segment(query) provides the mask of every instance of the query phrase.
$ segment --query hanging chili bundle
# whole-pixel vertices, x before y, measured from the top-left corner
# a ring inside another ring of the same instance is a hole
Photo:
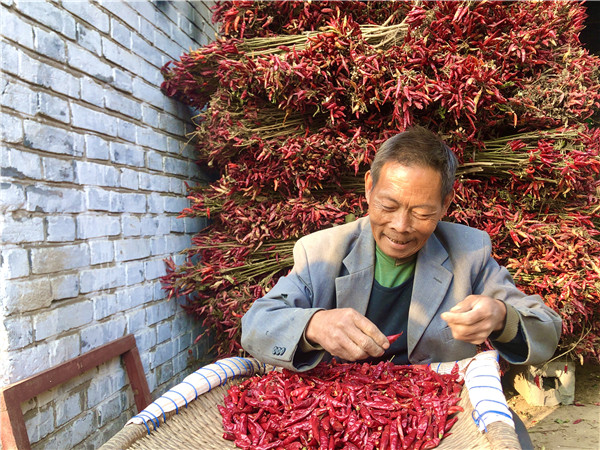
[[[565,318],[560,346],[575,356],[600,359],[600,249],[598,231],[600,220],[600,132],[597,126],[600,108],[600,60],[582,47],[578,36],[583,26],[586,6],[577,2],[475,2],[461,1],[401,2],[371,1],[367,2],[217,1],[214,20],[220,23],[220,36],[215,42],[186,54],[164,67],[164,91],[201,110],[194,136],[199,162],[219,174],[209,185],[189,189],[190,207],[181,212],[184,217],[209,217],[211,225],[194,237],[186,262],[178,266],[170,262],[163,283],[170,296],[187,295],[187,308],[215,335],[219,357],[239,353],[240,319],[249,306],[291,268],[293,243],[302,235],[364,215],[363,176],[381,142],[415,123],[439,132],[460,158],[456,199],[447,219],[486,230],[492,237],[494,256],[511,271],[518,286],[527,293],[538,293]]]
[[[458,368],[449,374],[438,374],[426,366],[399,366],[385,361],[374,365],[362,363],[329,364],[321,363],[309,372],[273,371],[260,377],[253,377],[229,388],[223,406],[219,405],[224,431],[224,438],[234,441],[237,447],[247,449],[361,449],[424,449],[436,447],[449,432],[458,419],[457,413],[463,410],[459,404],[463,381],[459,381]]]

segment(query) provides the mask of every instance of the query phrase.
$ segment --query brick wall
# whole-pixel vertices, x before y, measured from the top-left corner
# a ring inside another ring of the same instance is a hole
[[[193,369],[207,349],[192,345],[199,328],[175,301],[167,301],[158,278],[165,273],[164,257],[173,256],[179,261],[178,252],[190,245],[190,237],[205,224],[176,217],[187,204],[185,182],[195,183],[202,178],[184,133],[191,130],[191,111],[160,93],[160,67],[189,49],[206,43],[215,36],[210,23],[209,2],[157,1],[37,1],[1,0],[1,120],[0,241],[1,248],[0,325],[0,385],[15,382],[131,332],[135,335],[150,388],[154,398],[179,381]],[[134,411],[133,398],[123,366],[116,359],[22,405],[33,448],[96,448],[121,428]]]

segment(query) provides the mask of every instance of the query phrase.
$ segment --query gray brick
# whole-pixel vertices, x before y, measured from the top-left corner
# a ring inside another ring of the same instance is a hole
[[[114,246],[112,241],[98,240],[90,240],[88,243],[90,248],[91,264],[92,265],[100,264],[114,261]]]
[[[140,173],[139,180],[139,188],[142,190],[147,190],[155,192],[168,192],[170,185],[170,180],[168,177],[161,175],[157,175],[145,173]]]
[[[139,186],[139,174],[137,171],[125,168],[120,169],[120,185],[121,187],[133,190],[138,190]]]
[[[107,267],[80,271],[80,292],[85,293],[109,289],[125,285],[125,275],[122,269],[118,267]]]
[[[131,49],[132,34],[131,31],[118,20],[114,18],[110,18],[110,36],[112,39],[128,49]],[[141,53],[135,52],[139,55]]]
[[[3,277],[10,279],[24,277],[28,276],[30,272],[28,254],[27,250],[20,248],[5,248],[1,250],[0,256],[2,264],[2,269]]]
[[[126,193],[121,196],[122,203],[125,211],[132,213],[143,213],[147,212],[146,205],[146,196],[143,194],[132,194]]]
[[[153,151],[148,151],[147,153],[146,151],[147,163],[147,167],[150,169],[159,171],[163,171],[163,158],[161,154],[157,152]]]
[[[2,123],[2,127],[0,127],[0,138],[3,142],[8,143],[14,143],[22,141],[23,137],[23,127],[22,120],[18,117],[12,114],[6,114],[0,111],[0,122]]]
[[[172,193],[176,194],[185,195],[187,192],[187,188],[185,184],[184,180],[183,180],[176,178],[171,178],[170,181],[169,192]]]
[[[78,275],[74,274],[70,274],[68,275],[53,277],[51,280],[52,295],[54,300],[58,300],[77,297],[79,293],[79,279]]]
[[[137,98],[151,104],[157,108],[162,109],[165,95],[162,92],[156,85],[152,85],[147,83],[139,77],[134,78],[132,83],[133,95]],[[158,113],[153,110],[147,112],[150,117],[148,124],[154,126],[158,126]]]
[[[123,144],[114,142],[110,142],[110,158],[114,163],[128,165],[128,166],[143,167],[144,165],[144,153],[142,149],[135,145],[129,144]]]
[[[141,309],[137,310],[132,312],[127,312],[127,318],[128,324],[127,329],[128,333],[134,333],[146,327],[145,318],[145,310]]]
[[[138,284],[144,281],[145,277],[144,270],[144,263],[140,261],[132,261],[134,262],[125,263],[124,267],[126,274],[126,284],[129,286]]]
[[[145,216],[141,218],[141,227],[140,231],[141,235],[146,236],[153,236],[157,234],[159,223],[157,217]]]
[[[11,338],[8,342],[8,346],[5,350],[9,351],[22,348],[33,343],[33,330],[31,320],[27,317],[19,317],[15,318],[5,318],[3,322],[7,333]]]
[[[56,33],[46,31],[40,28],[34,27],[33,29],[35,50],[39,53],[59,62],[65,62],[66,58],[65,43]]]
[[[99,56],[102,54],[101,41],[101,36],[97,31],[92,29],[85,26],[81,23],[76,23],[76,38],[78,43],[83,47],[89,50],[96,55]]]
[[[148,212],[158,214],[162,214],[165,210],[165,201],[163,196],[157,193],[153,192],[147,197],[148,201]]]
[[[92,434],[97,428],[95,412],[91,411],[85,411],[84,414],[74,420],[71,429],[71,444],[73,448],[77,448],[82,445],[82,441]]]
[[[38,313],[33,319],[35,334],[35,340],[40,341],[68,330],[81,327],[93,321],[92,304],[89,299],[88,301],[73,303],[69,305],[58,307],[51,310]]]
[[[113,63],[124,68],[133,74],[139,73],[141,66],[144,61],[138,56],[133,54],[128,50],[117,44],[105,37],[102,37],[102,49],[104,57]]]
[[[157,382],[160,386],[170,380],[173,376],[173,361],[169,360],[159,367],[157,369]]]
[[[147,352],[156,345],[156,332],[155,328],[150,328],[146,327],[135,334],[137,347],[141,355],[150,356]],[[148,377],[149,373],[148,372],[149,367],[145,367],[146,376]],[[148,359],[146,359],[147,364],[149,365]]]
[[[163,113],[159,113],[159,127],[164,130],[170,133],[178,135],[183,135],[185,131],[183,122],[179,119],[169,114]]]
[[[0,182],[0,209],[4,214],[19,210],[25,202],[25,192],[23,186],[10,182]],[[0,224],[3,223],[1,218],[0,220]],[[5,173],[3,169],[1,173]]]
[[[101,58],[75,44],[69,43],[67,44],[68,56],[68,62],[69,66],[82,71],[88,74],[94,78],[108,83],[112,82],[112,67],[99,59]]]
[[[50,306],[52,299],[51,285],[47,278],[29,278],[23,281],[17,280],[10,281],[6,283],[5,304],[5,309],[8,315],[15,313],[20,313],[32,311]]]
[[[71,216],[50,216],[46,218],[47,238],[47,242],[67,242],[74,241],[76,237],[76,230],[75,219]]]
[[[155,41],[156,30],[155,25],[147,20],[143,17],[140,17],[139,21],[140,27],[139,31],[141,35],[146,37],[149,41],[154,43]]]
[[[136,236],[140,236],[141,232],[141,225],[140,218],[136,216],[129,215],[125,215],[121,217],[122,223],[122,228],[123,236],[128,237]]]
[[[98,321],[110,316],[112,316],[123,309],[123,305],[120,304],[117,300],[117,296],[114,294],[105,294],[103,295],[95,296],[93,302],[93,312],[94,320]]]
[[[191,234],[195,234],[199,232],[207,226],[207,222],[205,218],[191,218],[185,217],[187,218],[183,218],[185,232]]]
[[[137,136],[137,142],[138,144],[153,148],[162,151],[166,150],[167,143],[166,136],[155,131],[149,128],[139,128]]]
[[[14,41],[22,45],[31,49],[34,49],[33,38],[33,31],[31,26],[16,15],[11,11],[3,7],[0,16],[0,27],[2,30],[3,37]]]
[[[98,426],[102,427],[120,415],[123,406],[121,402],[121,397],[118,395],[100,404],[96,409],[98,417]]]
[[[37,274],[43,274],[62,271],[72,269],[89,266],[90,262],[90,255],[88,246],[85,244],[79,244],[77,245],[72,245],[37,248],[31,249],[31,257],[32,273]]]
[[[82,352],[86,352],[103,344],[117,339],[123,336],[126,328],[126,319],[122,315],[109,321],[99,324],[84,328],[81,333],[81,348]]]
[[[83,400],[82,393],[73,393],[72,395],[66,396],[66,398],[61,399],[61,401],[56,403],[55,410],[56,408],[55,418],[57,427],[62,425],[69,421],[80,414],[83,410]]]
[[[95,406],[103,401],[110,395],[116,392],[126,384],[125,371],[123,370],[114,371],[114,367],[107,366],[113,371],[106,373],[100,372],[97,376],[92,379],[89,387],[86,392],[87,404],[87,408],[91,409]]]
[[[136,134],[137,126],[133,123],[126,120],[118,119],[117,130],[117,136],[121,138],[130,142],[135,143],[136,139]]]
[[[4,40],[2,43],[2,56],[0,59],[0,66],[5,72],[14,74],[19,76],[19,52],[11,42]],[[0,84],[1,84],[4,78],[0,79]]]
[[[40,62],[34,70],[36,72],[27,72],[28,69],[21,67],[22,73],[34,73],[33,81],[56,92],[67,95],[72,98],[79,98],[80,94],[79,82],[79,78],[74,76],[63,70]],[[25,66],[25,57],[21,55],[21,66]]]
[[[160,278],[166,274],[166,268],[165,263],[162,258],[160,259],[151,260],[145,262],[145,272],[146,280],[154,280]]]
[[[92,3],[75,0],[63,0],[62,4],[63,7],[100,31],[104,33],[108,32],[109,28],[109,18],[107,14],[103,12],[96,6]]]
[[[147,284],[129,287],[119,291],[115,294],[117,295],[116,302],[120,305],[122,310],[126,310],[139,307],[147,302],[152,301],[152,293]]]
[[[11,177],[19,179],[25,178],[40,179],[42,178],[41,158],[36,154],[16,149],[8,148],[3,149],[1,174],[7,177]]]
[[[44,171],[44,179],[48,181],[67,182],[73,182],[75,178],[74,175],[74,160],[64,160],[55,158],[45,157],[42,160],[42,164]]]
[[[177,217],[172,217],[170,218],[171,224],[170,223],[171,232],[182,233],[185,231],[185,228],[183,220]]]
[[[37,110],[37,97],[36,93],[24,85],[9,79],[4,79],[0,81],[2,88],[2,94],[0,97],[0,103],[2,107],[12,109],[28,115],[34,115]]]
[[[75,156],[81,156],[83,153],[83,140],[82,136],[71,133],[61,128],[55,127],[45,124],[28,120],[24,122],[25,135],[23,143],[27,147],[46,151],[59,154],[63,154]]]
[[[139,76],[154,86],[160,86],[164,79],[160,69],[141,59],[140,62],[139,69],[137,73]]]
[[[128,93],[132,93],[133,89],[133,79],[131,75],[123,71],[118,68],[114,67],[113,70],[113,86],[118,89],[124,91]]]
[[[85,135],[86,155],[88,158],[97,159],[107,160],[109,157],[109,145],[107,141],[97,136],[93,135]]]
[[[54,423],[54,405],[50,405],[36,410],[36,414],[30,416],[26,416],[25,421],[25,425],[28,432],[29,441],[32,443],[37,443],[37,442],[51,433],[55,430]]]
[[[105,90],[103,86],[97,83],[91,79],[87,77],[83,77],[80,79],[81,87],[81,99],[96,106],[100,107],[104,107],[105,97]]]
[[[76,161],[75,164],[76,180],[81,184],[115,187],[119,186],[119,171],[113,166],[91,162],[81,161]]]
[[[121,231],[119,218],[117,217],[106,215],[79,215],[77,218],[77,237],[80,239],[88,239],[93,238],[119,235]]]
[[[163,63],[163,57],[160,51],[153,46],[148,43],[138,35],[133,35],[131,41],[131,48],[134,53],[140,55],[147,61],[157,67],[162,67]]]
[[[137,102],[126,97],[121,93],[116,91],[106,90],[105,100],[106,108],[120,113],[124,115],[135,119],[140,120],[142,116],[141,105]]]
[[[186,198],[176,197],[167,197],[165,200],[165,211],[169,212],[178,213],[189,206],[189,202]]]
[[[117,192],[111,191],[109,195],[109,203],[110,201],[109,210],[111,212],[124,212],[125,210],[124,202],[123,198],[124,194]]]
[[[69,103],[61,98],[42,92],[37,92],[37,114],[48,117],[69,124],[70,120]]]
[[[161,255],[163,255],[168,252],[166,252],[166,241],[164,237],[156,237],[151,239],[151,252],[152,256]]]
[[[26,206],[28,211],[36,211],[50,213],[56,212],[67,213],[83,212],[84,205],[82,192],[74,189],[66,188],[53,188],[41,185],[33,185],[26,188],[27,204]]]
[[[127,239],[125,240],[115,241],[115,257],[117,261],[127,261],[145,258],[150,255],[150,247],[149,242],[145,239]]]
[[[170,174],[183,175],[189,175],[189,162],[180,159],[169,157],[165,157],[165,171]]]
[[[113,117],[104,113],[77,104],[72,103],[71,108],[73,120],[72,121],[73,126],[94,131],[112,136],[116,135],[117,131],[116,126],[116,122]]]
[[[75,20],[68,14],[52,5],[51,3],[45,2],[18,1],[17,5],[20,11],[24,14],[47,26],[71,39],[75,39]]]
[[[2,233],[0,233],[0,238],[2,242],[14,243],[16,244],[28,242],[38,242],[44,240],[44,231],[43,218],[39,217],[15,217],[9,214],[5,214],[3,218],[3,224]]]
[[[158,116],[158,112],[152,107],[147,105],[142,105],[142,118],[144,123],[152,127],[158,128],[159,124]],[[137,97],[140,98],[142,97]]]
[[[94,211],[110,211],[110,192],[101,188],[90,186],[85,186],[85,192],[87,209]]]
[[[191,243],[189,236],[168,235],[165,237],[167,248],[167,253],[173,254],[178,253],[183,250],[189,247]]]
[[[173,358],[174,354],[173,353],[173,341],[169,341],[161,344],[156,344],[156,350],[153,352],[151,362],[151,367],[155,368],[159,366],[169,360]]]

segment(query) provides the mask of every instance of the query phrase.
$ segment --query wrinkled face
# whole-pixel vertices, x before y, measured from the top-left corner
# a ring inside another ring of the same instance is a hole
[[[423,246],[436,227],[438,222],[446,213],[454,194],[449,195],[443,200],[441,196],[441,174],[432,168],[417,166],[406,166],[393,162],[388,162],[382,168],[377,184],[374,186],[370,171],[365,175],[365,189],[370,221],[375,240],[380,249],[387,255],[394,258],[399,262],[409,261]]]

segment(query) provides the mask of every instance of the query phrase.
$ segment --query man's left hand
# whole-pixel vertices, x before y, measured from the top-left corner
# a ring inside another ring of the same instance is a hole
[[[484,342],[493,331],[501,331],[504,327],[506,316],[506,307],[502,301],[485,296],[477,295],[470,295],[461,302],[456,305],[447,312],[441,313],[441,318],[447,322],[455,339],[471,343],[476,345]]]

